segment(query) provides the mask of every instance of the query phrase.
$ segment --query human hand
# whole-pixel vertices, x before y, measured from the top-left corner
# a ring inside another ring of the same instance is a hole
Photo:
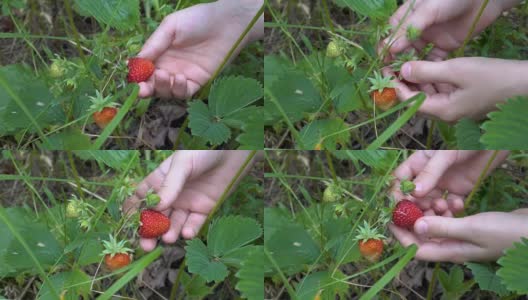
[[[212,76],[221,65],[230,50],[242,34],[263,4],[263,0],[247,0],[241,1],[221,0],[213,3],[196,5],[174,13],[166,17],[157,29],[146,42],[138,56],[152,60],[155,64],[156,70],[148,81],[139,83],[140,89],[139,96],[143,98],[150,97],[155,95],[162,98],[170,98],[187,99],[197,92]],[[263,34],[263,16],[243,41],[232,57],[236,56],[247,43],[260,38]]]
[[[417,220],[414,226],[414,233],[390,223],[389,228],[404,247],[416,244],[418,248],[416,255],[416,259],[429,261],[462,263],[470,261],[491,261],[500,257],[505,249],[510,247],[522,237],[528,237],[528,213],[525,209],[508,213],[500,212],[486,212],[462,218],[455,218],[436,216],[425,216]]]
[[[465,197],[470,193],[484,168],[493,154],[493,151],[451,150],[436,151],[432,150],[424,150],[415,152],[394,171],[395,179],[393,183],[392,194],[396,201],[408,199],[416,203],[422,210],[426,216],[441,216],[450,217],[463,210]],[[412,180],[415,185],[415,191],[408,195],[404,195],[399,189],[401,180]],[[500,151],[488,170],[487,175],[499,165],[508,155],[509,151]],[[447,197],[443,198],[446,191],[448,192]]]
[[[162,212],[170,218],[171,224],[170,230],[161,237],[165,243],[174,243],[180,235],[187,239],[193,238],[206,220],[208,215],[226,188],[250,154],[250,151],[217,151],[177,151],[165,161],[139,184],[134,195],[125,201],[123,208],[124,212],[131,213],[139,209],[140,201],[144,199],[150,189],[156,192],[160,198],[160,202],[154,209]],[[141,238],[140,245],[146,251],[152,251],[156,246],[157,240]]]
[[[383,42],[390,46],[389,51],[392,55],[413,49],[420,51],[429,43],[433,43],[435,47],[430,54],[432,58],[445,59],[449,52],[459,48],[463,43],[478,13],[483,1],[479,0],[468,0],[464,1],[454,0],[433,1],[417,0],[408,0],[394,13],[389,22],[397,31]],[[511,0],[506,1],[490,1],[488,4],[475,28],[474,35],[478,34],[499,17],[502,11],[513,5]],[[407,30],[410,25],[421,31],[420,37],[414,41],[410,41],[407,35]]]
[[[422,61],[414,61],[405,63],[401,68],[400,76],[408,82],[395,79],[397,95],[400,101],[404,101],[421,92],[426,93],[426,99],[419,109],[419,112],[428,116],[452,123],[464,117],[468,117],[477,120],[484,118],[491,111],[496,110],[496,104],[515,96],[528,95],[527,81],[525,75],[528,70],[528,63],[523,61],[508,60],[485,58],[458,58],[449,60],[436,62]],[[387,67],[384,71],[384,76],[395,76]]]

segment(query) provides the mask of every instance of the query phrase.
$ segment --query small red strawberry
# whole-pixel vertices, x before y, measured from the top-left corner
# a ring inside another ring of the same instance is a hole
[[[359,233],[356,237],[357,240],[359,240],[359,248],[361,255],[371,262],[374,262],[378,261],[382,254],[384,245],[382,240],[385,236],[378,234],[376,228],[371,228],[369,224],[365,221],[363,225],[359,227]]]
[[[141,224],[139,230],[139,235],[144,238],[156,238],[164,234],[169,230],[170,226],[170,221],[168,217],[157,211],[148,209],[142,211],[140,216],[140,220]]]
[[[125,253],[118,253],[114,255],[113,256],[109,254],[105,255],[105,258],[104,258],[106,266],[112,271],[119,269],[126,266],[130,264],[131,260],[131,256],[129,254]]]
[[[423,217],[423,213],[419,207],[413,202],[409,200],[402,200],[396,204],[395,208],[394,208],[392,217],[394,224],[398,226],[403,228],[412,229],[417,219]]]
[[[377,72],[374,73],[375,78],[369,78],[372,84],[370,91],[371,95],[376,107],[380,108],[382,110],[387,110],[393,107],[397,102],[397,97],[395,87],[395,83],[391,81],[393,77],[383,77]]]
[[[116,108],[112,107],[105,107],[100,111],[94,112],[92,116],[96,124],[102,129],[104,129],[113,119],[117,113],[118,111]]]
[[[105,265],[112,271],[116,270],[129,265],[132,259],[131,255],[128,253],[133,251],[125,246],[126,241],[117,242],[116,239],[111,235],[109,241],[103,241],[103,246],[104,244],[105,249],[102,253],[104,256]]]
[[[128,68],[129,70],[127,78],[128,82],[135,82],[137,83],[146,81],[150,78],[153,73],[155,69],[153,62],[147,59],[141,58],[130,58],[128,61]]]

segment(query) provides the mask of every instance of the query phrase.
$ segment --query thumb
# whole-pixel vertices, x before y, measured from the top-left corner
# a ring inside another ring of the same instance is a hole
[[[438,216],[424,216],[416,221],[414,228],[415,233],[421,236],[432,238],[441,238],[463,240],[470,240],[472,235],[471,228],[468,226],[466,218],[454,218]]]
[[[405,80],[414,83],[447,83],[456,84],[453,79],[452,73],[450,71],[448,67],[448,63],[445,61],[436,62],[426,61],[412,61],[404,64],[401,69],[401,74]]]
[[[170,47],[174,40],[176,32],[176,16],[177,15],[173,14],[168,16],[162,21],[160,25],[149,38],[145,43],[137,57],[145,58],[154,61],[166,51]]]

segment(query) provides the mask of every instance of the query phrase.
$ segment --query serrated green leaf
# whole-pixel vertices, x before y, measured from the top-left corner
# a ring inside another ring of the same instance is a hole
[[[481,264],[475,263],[465,263],[466,266],[471,269],[475,279],[481,290],[491,291],[496,293],[502,297],[510,294],[505,285],[501,283],[501,280],[489,266]]]
[[[528,278],[526,275],[528,272],[528,238],[522,238],[521,242],[515,243],[513,247],[506,250],[504,255],[498,260],[498,264],[502,267],[497,271],[497,275],[502,279],[502,283],[504,283],[509,290],[521,294],[528,294]]]
[[[53,134],[48,137],[48,144],[42,144],[40,147],[45,150],[72,150],[89,149],[91,145],[91,141],[89,137],[81,132],[81,130],[73,128],[68,128],[60,132]]]
[[[231,130],[225,125],[218,120],[215,120],[206,104],[199,100],[197,100],[190,103],[188,111],[189,113],[189,126],[191,129],[193,135],[205,138],[210,143],[214,145],[219,145],[227,141],[231,135]]]
[[[239,280],[235,287],[236,289],[240,291],[242,296],[250,300],[257,300],[264,299],[264,264],[265,258],[262,246],[258,246],[253,248],[253,249],[242,263],[240,270],[235,275]]]
[[[199,275],[203,277],[207,282],[214,281],[222,281],[228,274],[227,267],[223,263],[216,261],[211,260],[208,250],[204,243],[199,239],[196,238],[187,242],[187,246],[185,247],[187,260],[188,269],[190,273],[194,273]]]
[[[251,120],[246,124],[242,128],[244,132],[238,136],[236,140],[240,143],[239,150],[259,150],[263,149],[264,145],[264,124],[262,118],[257,118],[259,119]]]
[[[89,298],[91,282],[92,282],[90,276],[78,269],[74,269],[73,271],[54,274],[50,277],[50,281],[56,291],[60,291],[64,297],[60,300],[78,300],[80,297],[85,298]],[[39,292],[39,300],[57,300],[51,291],[48,283],[44,283]]]
[[[67,118],[60,104],[50,92],[49,89],[41,79],[35,77],[29,69],[20,65],[9,65],[4,67],[0,67],[0,120],[0,135],[15,133],[23,129],[27,129],[31,132],[36,132],[37,129],[33,121],[41,128],[56,124],[63,124]],[[29,115],[19,106],[22,105],[26,107]],[[14,100],[18,98],[21,104]]]
[[[135,27],[139,22],[139,0],[75,0],[75,2],[79,11],[82,15],[94,17],[100,23],[113,27],[122,31],[125,31]]]
[[[265,99],[265,109],[270,117],[278,119],[283,116],[277,106],[279,105],[291,121],[295,122],[302,119],[305,113],[313,113],[319,108],[322,102],[319,92],[315,88],[310,80],[303,74],[296,71],[292,71],[284,74],[280,77],[277,80],[269,89],[277,101],[277,103],[272,102],[268,99]]]
[[[283,74],[292,69],[291,61],[283,57],[278,56],[274,55],[268,55],[264,57],[264,83],[266,87],[271,87],[274,82]]]
[[[528,149],[528,139],[526,135],[526,128],[528,128],[528,118],[525,117],[528,112],[528,99],[524,97],[516,97],[508,100],[506,103],[497,105],[499,110],[488,114],[489,120],[484,123],[482,127],[485,132],[484,133],[481,138],[481,143],[485,145],[486,149],[501,150],[501,149],[518,150]]]
[[[456,131],[457,143],[458,149],[469,150],[480,150],[484,149],[483,145],[480,142],[481,131],[477,123],[470,119],[464,118],[459,121],[456,125]]]
[[[240,77],[226,77],[218,80],[215,83],[212,87],[209,97],[209,108],[212,115],[218,118],[223,118],[231,115],[254,103],[263,96],[263,89],[260,83],[255,79]]]
[[[208,249],[210,254],[216,257],[219,257],[231,251],[248,244],[258,238],[262,235],[262,229],[256,220],[250,218],[238,216],[227,216],[219,219],[212,223],[207,236]]]
[[[394,161],[398,155],[397,151],[374,150],[338,150],[331,153],[339,159],[345,160],[360,161],[366,165],[378,171],[384,172],[388,170],[392,166]]]
[[[299,146],[300,149],[308,149],[312,150],[315,149],[316,145],[322,142],[323,149],[336,150],[337,144],[346,145],[350,138],[350,132],[343,120],[336,118],[335,119],[317,120],[308,124],[301,130]]]
[[[207,286],[205,279],[201,276],[197,276],[193,278],[185,272],[182,273],[181,281],[185,289],[185,293],[186,297],[193,300],[197,300],[202,299],[206,296],[212,292],[211,287]]]
[[[299,282],[296,288],[296,294],[299,299],[315,299],[316,295],[321,291],[320,298],[323,300],[345,299],[345,296],[349,288],[348,284],[338,280],[345,280],[346,276],[341,271],[337,270],[332,277],[332,272],[326,271],[311,273]]]
[[[109,167],[115,170],[126,170],[131,163],[131,159],[139,159],[139,151],[121,150],[110,150],[106,151],[92,150],[79,150],[77,151],[73,151],[74,154],[83,160],[90,160],[92,159]]]
[[[345,7],[349,8],[362,15],[372,18],[388,18],[394,11],[396,7],[396,0],[334,0],[337,5],[341,7]]]

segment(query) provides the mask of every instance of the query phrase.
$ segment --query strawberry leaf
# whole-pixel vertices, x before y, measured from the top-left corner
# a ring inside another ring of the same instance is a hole
[[[217,220],[212,223],[207,236],[208,247],[212,256],[219,257],[227,253],[250,243],[258,238],[262,235],[262,229],[255,219],[237,216],[226,216],[228,217],[223,217]]]
[[[469,268],[470,268],[478,285],[481,290],[491,291],[496,293],[502,297],[510,294],[505,285],[501,281],[500,277],[497,276],[492,268],[484,264],[473,263],[469,263],[469,262],[464,264]]]
[[[228,273],[227,267],[221,262],[213,261],[206,246],[200,239],[196,238],[187,242],[187,246],[185,247],[188,267],[189,272],[198,274],[204,278],[207,282],[216,281],[220,281],[224,280]]]
[[[505,255],[498,260],[498,264],[502,267],[496,272],[508,289],[520,294],[528,294],[528,277],[525,275],[528,271],[528,239],[522,237],[521,242],[515,243],[513,247],[506,250]]]
[[[231,135],[231,130],[219,120],[215,120],[206,104],[199,100],[189,103],[189,110],[188,108],[190,122],[188,123],[193,135],[205,138],[210,143],[214,145],[218,145],[227,141]]]
[[[264,263],[265,259],[262,246],[257,246],[250,252],[242,263],[240,270],[235,275],[239,280],[235,287],[235,288],[241,292],[243,298],[246,298],[250,300],[257,300],[264,299],[264,283],[263,279],[264,275]]]
[[[456,125],[456,133],[457,143],[458,149],[471,150],[484,150],[483,146],[479,141],[481,134],[480,128],[477,123],[469,119],[464,118],[459,121]]]
[[[489,120],[484,123],[482,127],[485,132],[482,136],[480,141],[485,145],[486,149],[502,149],[517,150],[528,149],[528,141],[525,132],[528,127],[528,120],[526,117],[526,113],[528,110],[528,99],[525,97],[516,97],[508,100],[506,103],[497,105],[500,111],[495,111],[488,114]]]
[[[91,278],[81,270],[75,268],[73,271],[54,274],[50,278],[50,282],[54,289],[58,291],[66,290],[67,291],[61,299],[66,300],[73,300],[81,298],[89,298],[91,290],[90,287],[90,282]],[[42,286],[39,293],[39,299],[44,300],[54,300],[56,299],[52,291],[48,282],[45,282]]]
[[[308,124],[301,130],[300,135],[301,138],[299,148],[306,149],[313,149],[321,142],[324,149],[335,150],[338,143],[342,145],[346,145],[350,138],[350,131],[346,129],[348,128],[342,119],[328,119],[326,120],[317,120]]]
[[[396,0],[333,0],[338,6],[343,7],[349,8],[356,12],[360,14],[371,18],[380,19],[388,18],[396,8]]]
[[[126,31],[134,28],[139,22],[139,0],[75,0],[76,7],[81,15],[93,17],[99,22],[105,25],[108,25],[122,31]]]
[[[346,299],[346,294],[349,288],[349,286],[345,283],[346,277],[340,270],[336,270],[335,274],[329,271],[315,272],[310,274],[300,281],[296,288],[296,294],[299,299],[315,299],[317,294],[321,291],[320,298],[323,299],[334,299],[338,298],[342,299]],[[335,296],[339,295],[339,297]]]

